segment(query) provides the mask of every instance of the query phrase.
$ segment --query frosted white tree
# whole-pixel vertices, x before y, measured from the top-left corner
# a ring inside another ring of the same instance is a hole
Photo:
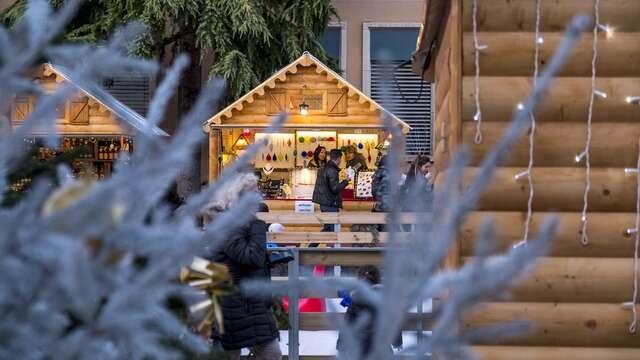
[[[180,57],[166,74],[152,101],[143,130],[138,132],[136,150],[131,158],[120,157],[113,176],[99,183],[68,180],[68,169],[60,168],[62,187],[51,196],[50,184],[37,182],[23,201],[14,207],[0,209],[0,359],[177,359],[181,355],[166,344],[167,339],[196,350],[206,350],[205,342],[190,332],[166,307],[167,297],[180,293],[188,301],[197,296],[175,282],[180,265],[189,263],[193,255],[205,255],[225,240],[228,233],[249,220],[260,199],[257,194],[247,194],[202,232],[194,218],[214,194],[224,188],[253,156],[261,144],[254,145],[210,187],[191,198],[180,211],[172,215],[160,200],[178,174],[191,161],[191,153],[204,136],[200,125],[211,115],[222,86],[218,81],[206,86],[191,112],[185,115],[177,132],[170,138],[158,137],[154,131],[188,60]],[[474,204],[506,149],[528,126],[528,112],[519,112],[498,147],[485,159],[478,177],[462,194],[458,188],[467,157],[464,152],[457,156],[448,174],[446,188],[435,196],[439,215],[417,223],[408,241],[396,241],[398,201],[394,201],[389,218],[392,233],[385,260],[385,289],[378,295],[359,283],[335,279],[318,282],[290,283],[282,288],[256,285],[251,290],[286,293],[289,287],[325,289],[328,293],[345,288],[359,288],[381,313],[376,322],[376,348],[371,358],[381,358],[406,317],[406,309],[420,299],[448,295],[434,320],[434,334],[406,352],[442,354],[446,358],[467,356],[463,349],[471,340],[521,328],[511,323],[466,333],[457,327],[460,317],[469,309],[505,288],[517,277],[524,274],[546,250],[555,221],[546,222],[535,240],[500,257],[489,257],[493,236],[491,224],[486,225],[478,242],[477,259],[458,270],[436,272],[455,238],[456,230]],[[23,75],[26,69],[44,58],[66,69],[77,85],[100,91],[96,81],[106,74],[159,71],[154,62],[126,57],[127,44],[143,30],[134,25],[121,30],[100,47],[51,44],[78,7],[78,1],[71,1],[55,14],[44,0],[32,0],[23,21],[12,30],[0,29],[0,99],[3,111],[8,109],[13,95],[29,93],[39,98],[33,112],[20,127],[0,134],[0,188],[6,188],[6,175],[23,160],[22,141],[35,127],[47,127],[53,134],[57,108],[75,89],[63,84],[51,95]],[[588,21],[581,17],[569,28],[568,35],[524,107],[532,109]],[[343,325],[346,335],[354,334],[362,324]],[[389,184],[396,184],[400,171],[393,165]],[[391,153],[392,164],[399,164],[399,152]],[[362,357],[356,352],[343,355],[355,359]],[[284,116],[278,116],[274,128],[284,121]],[[7,118],[3,118],[4,129],[10,128]],[[346,342],[355,342],[355,336],[347,336]],[[391,185],[393,195],[399,190]]]

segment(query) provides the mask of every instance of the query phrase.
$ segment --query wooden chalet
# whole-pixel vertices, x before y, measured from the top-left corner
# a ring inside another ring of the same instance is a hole
[[[281,180],[293,189],[293,193],[276,195],[281,202],[268,201],[271,207],[288,209],[293,207],[293,203],[285,200],[310,198],[314,177],[306,180],[305,169],[311,160],[314,149],[320,144],[328,150],[352,145],[363,155],[370,170],[374,170],[378,153],[375,147],[387,138],[381,114],[386,113],[406,133],[411,128],[306,51],[301,57],[275,73],[264,82],[204,123],[204,131],[209,134],[209,178],[214,180],[222,167],[230,161],[247,145],[265,136],[265,130],[270,126],[275,115],[286,111],[288,117],[278,134],[272,134],[269,145],[258,154],[254,163],[257,172],[266,169],[276,169],[268,178]],[[372,204],[365,200],[349,202],[344,206],[370,210]],[[307,184],[305,191],[296,192],[300,188]]]
[[[62,66],[43,64],[32,71],[33,80],[38,81],[45,91],[53,92],[61,83],[69,83],[77,89],[77,93],[60,108],[58,118],[55,125],[57,134],[62,138],[59,148],[46,148],[40,139],[48,135],[51,129],[38,127],[29,133],[26,142],[39,148],[38,156],[43,159],[57,156],[64,152],[77,151],[78,156],[74,163],[75,173],[90,171],[99,179],[111,173],[113,163],[118,157],[119,151],[132,151],[136,132],[149,132],[161,136],[168,136],[168,134],[155,126],[149,129],[145,126],[146,119],[117,100],[100,87],[93,84],[84,84],[74,79],[72,72]],[[35,105],[33,96],[19,95],[13,100],[11,112],[11,123],[13,128],[19,127],[31,113]]]
[[[600,23],[616,28],[614,36],[598,35],[597,88],[608,95],[606,99],[598,97],[594,105],[591,150],[591,189],[588,196],[588,245],[581,245],[583,197],[586,173],[584,163],[574,159],[584,150],[587,133],[587,114],[591,89],[592,31],[585,32],[564,67],[557,75],[536,113],[537,127],[534,145],[534,167],[531,174],[534,186],[532,229],[534,233],[545,218],[555,213],[560,221],[553,248],[533,273],[514,287],[511,297],[497,297],[485,307],[466,317],[464,327],[470,329],[498,321],[525,319],[532,322],[533,331],[527,335],[496,341],[477,341],[474,347],[480,357],[488,360],[579,359],[640,360],[640,332],[630,333],[634,270],[634,232],[636,209],[636,175],[624,169],[637,167],[640,109],[624,100],[639,94],[640,22],[640,1],[602,0],[600,4]],[[475,73],[471,0],[427,0],[425,4],[425,21],[414,60],[415,72],[436,83],[435,98],[435,155],[437,163],[445,163],[463,142],[472,153],[472,162],[467,174],[473,175],[482,160],[503,134],[516,104],[524,99],[532,87],[536,2],[532,0],[478,0],[478,40],[487,47],[480,52],[480,94],[483,140],[478,144],[474,143],[475,123],[474,79]],[[527,169],[529,158],[529,143],[526,134],[512,149],[510,155],[499,167],[492,182],[461,231],[457,259],[460,264],[474,257],[474,240],[488,216],[495,221],[498,249],[505,250],[522,240],[529,191],[528,182],[515,180],[513,176]],[[567,24],[578,13],[594,14],[593,0],[541,1],[541,36],[545,39],[540,49],[541,69],[560,42]]]

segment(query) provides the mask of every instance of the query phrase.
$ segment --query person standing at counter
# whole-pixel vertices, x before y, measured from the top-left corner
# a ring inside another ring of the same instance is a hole
[[[314,151],[313,159],[309,162],[308,167],[311,168],[315,168],[319,169],[324,167],[326,165],[327,161],[327,152],[325,147],[323,146],[318,146]]]
[[[348,168],[350,167],[357,171],[367,171],[368,169],[364,155],[360,154],[356,149],[355,145],[350,145],[346,147],[345,155],[346,153],[346,167]]]
[[[338,164],[342,161],[342,152],[337,149],[332,149],[329,154],[329,158],[325,167],[318,170],[316,181],[312,197],[312,201],[320,205],[321,212],[338,212],[342,205],[341,192],[346,188],[350,181],[354,176],[354,170],[347,171],[346,179],[342,181],[339,180],[339,175],[340,169]],[[324,224],[322,232],[330,232],[334,231],[334,224]]]

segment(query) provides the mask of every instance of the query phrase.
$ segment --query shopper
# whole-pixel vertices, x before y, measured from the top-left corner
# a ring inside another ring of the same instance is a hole
[[[327,159],[327,152],[325,147],[323,146],[319,146],[314,150],[314,154],[312,160],[309,162],[308,167],[311,168],[318,168],[316,169],[322,168],[326,165]]]
[[[404,197],[403,202],[403,209],[407,211],[428,211],[432,210],[434,181],[433,170],[433,162],[430,156],[424,155],[418,155],[414,160],[407,174],[405,182],[402,188],[402,193]]]
[[[346,147],[345,155],[346,157],[346,167],[354,169],[356,171],[365,171],[368,169],[364,155],[360,154],[356,149],[355,145],[350,145]]]
[[[220,331],[215,325],[212,331],[212,339],[215,346],[221,348],[230,359],[240,359],[241,348],[249,348],[255,359],[268,360],[281,360],[281,353],[278,340],[279,334],[271,309],[272,301],[269,297],[249,296],[239,290],[235,293],[220,297],[220,304],[222,309],[224,332]],[[255,217],[230,234],[228,239],[212,257],[212,260],[226,265],[229,269],[234,284],[240,289],[244,281],[253,280],[260,280],[269,281],[270,277],[266,247],[266,236],[267,228],[265,223]],[[223,193],[216,197],[208,207],[206,213],[208,217],[212,218],[225,211],[246,191],[257,191],[257,178],[251,174],[244,174],[236,181],[230,183]]]
[[[339,164],[342,158],[342,154],[340,150],[336,149],[332,149],[329,154],[329,159],[324,167],[319,170],[317,176],[312,198],[313,202],[319,204],[321,212],[338,212],[342,205],[341,193],[346,187],[354,175],[354,170],[347,171],[347,176],[345,180],[339,181],[339,173],[340,171]],[[334,231],[334,224],[325,224],[322,231],[327,232]]]

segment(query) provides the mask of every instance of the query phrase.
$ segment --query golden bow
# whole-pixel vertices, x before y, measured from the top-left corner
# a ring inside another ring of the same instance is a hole
[[[195,257],[192,263],[189,267],[182,267],[180,273],[180,281],[188,285],[196,288],[202,291],[207,295],[208,299],[194,305],[189,308],[192,313],[197,313],[204,310],[205,315],[197,327],[198,332],[209,329],[215,320],[218,327],[219,333],[224,333],[222,310],[218,300],[219,296],[231,293],[234,289],[228,268],[222,264],[209,261],[201,258]]]

